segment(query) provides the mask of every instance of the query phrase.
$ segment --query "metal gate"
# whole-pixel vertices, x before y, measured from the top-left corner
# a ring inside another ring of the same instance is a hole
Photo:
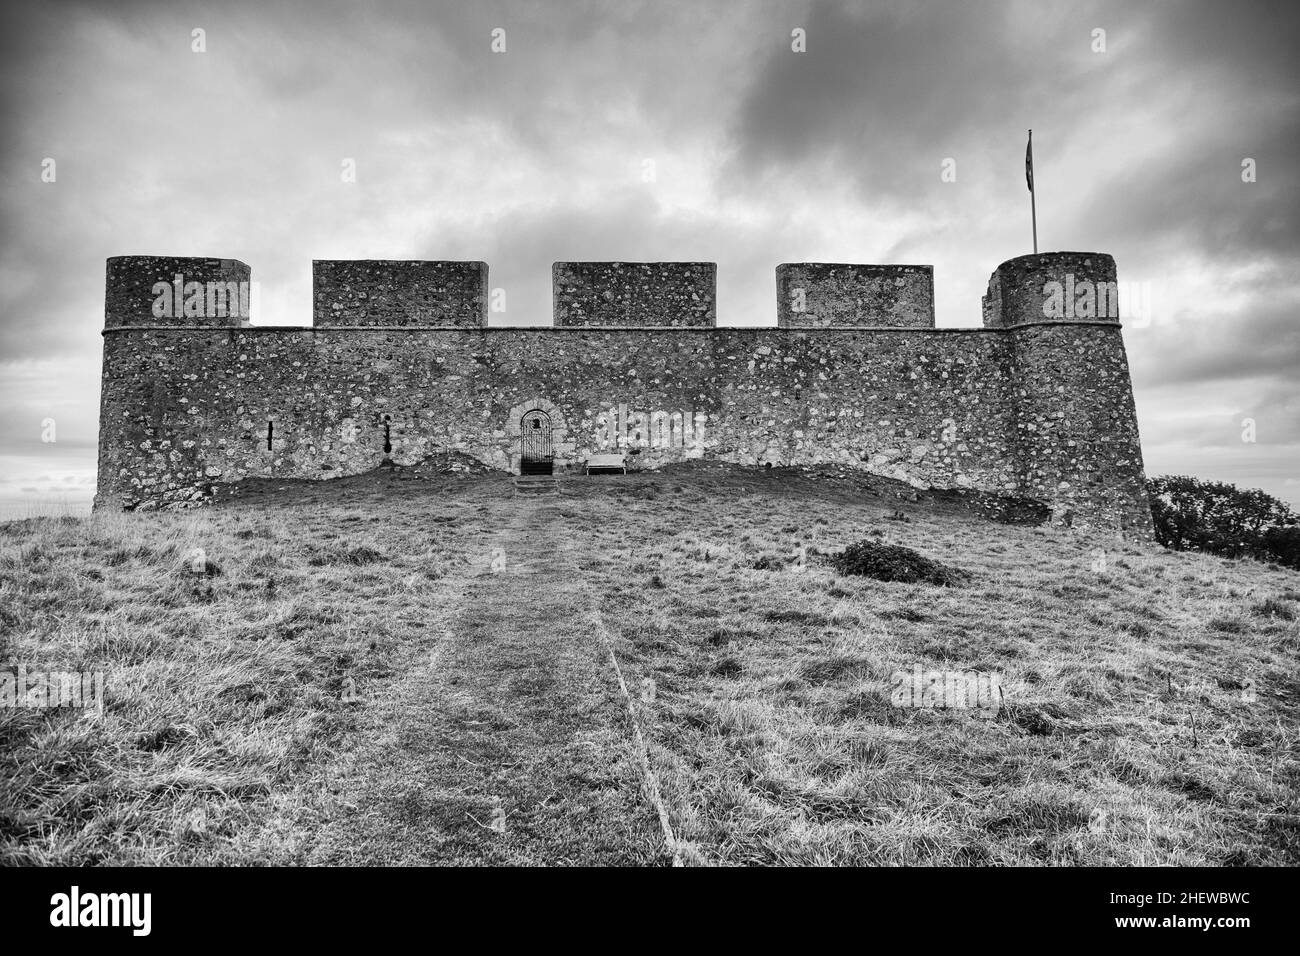
[[[549,416],[544,411],[534,410],[525,414],[521,420],[521,474],[551,474],[553,465],[552,434]]]

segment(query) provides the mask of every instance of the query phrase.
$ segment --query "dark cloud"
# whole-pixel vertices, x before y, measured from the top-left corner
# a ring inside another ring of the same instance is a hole
[[[863,196],[874,202],[895,201],[912,204],[944,195],[938,171],[943,157],[957,157],[960,174],[969,160],[971,176],[981,176],[1004,151],[1012,156],[1023,149],[1023,134],[1042,104],[1052,103],[1051,116],[1080,115],[1088,95],[1085,85],[1090,18],[1074,9],[1050,17],[1018,16],[1017,6],[988,4],[886,4],[869,6],[820,0],[812,4],[806,22],[808,52],[792,53],[788,32],[769,54],[740,106],[735,127],[735,152],[730,177],[739,180],[790,164],[827,164],[858,185]],[[1003,167],[1016,175],[1014,162]]]

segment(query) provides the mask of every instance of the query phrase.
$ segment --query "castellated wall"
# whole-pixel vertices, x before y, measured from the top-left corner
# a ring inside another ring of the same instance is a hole
[[[451,449],[507,472],[520,471],[522,418],[534,410],[544,412],[556,472],[579,470],[589,454],[624,451],[632,468],[651,468],[696,457],[752,465],[844,465],[926,486],[1032,495],[1050,504],[1058,521],[1149,536],[1151,526],[1124,346],[1117,323],[1032,321],[1028,304],[1020,316],[988,328],[754,328],[577,326],[548,328],[430,327],[347,327],[326,322],[311,328],[173,326],[144,320],[105,329],[97,507],[153,507],[204,501],[215,485],[253,476],[326,478],[369,471],[386,459],[408,464]],[[998,268],[1014,272],[1025,267],[1014,260]]]
[[[634,327],[714,327],[716,323],[716,264],[701,262],[555,262],[552,267],[554,324],[558,327],[606,326]]]
[[[778,325],[782,327],[846,327],[879,326],[902,328],[934,328],[933,267],[923,265],[868,265],[833,263],[788,263],[777,266],[777,293]]]

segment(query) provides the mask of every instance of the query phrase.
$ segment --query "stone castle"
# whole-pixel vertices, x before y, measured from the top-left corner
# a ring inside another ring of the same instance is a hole
[[[1012,258],[995,269],[982,302],[983,328],[935,329],[931,266],[788,263],[776,268],[777,326],[716,328],[716,267],[710,263],[561,262],[553,266],[553,327],[491,327],[487,264],[456,261],[313,261],[313,326],[255,327],[247,321],[249,266],[232,259],[125,256],[107,260],[97,507],[135,509],[198,503],[210,498],[219,485],[253,477],[322,479],[365,472],[383,464],[472,459],[505,473],[581,471],[590,455],[624,453],[630,471],[700,457],[751,466],[847,466],[928,488],[957,488],[1034,498],[1048,506],[1058,522],[1149,537],[1151,526],[1131,384],[1119,322],[1115,262],[1104,254],[1061,252]]]

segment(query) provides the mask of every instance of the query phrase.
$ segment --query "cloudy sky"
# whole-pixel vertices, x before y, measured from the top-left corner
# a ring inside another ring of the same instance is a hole
[[[998,262],[1030,251],[1029,197],[1022,172],[1026,128],[1034,128],[1040,249],[1108,251],[1151,312],[1126,328],[1148,474],[1185,473],[1261,488],[1300,504],[1300,236],[1296,177],[1300,160],[1300,7],[1293,3],[883,2],[584,2],[168,3],[10,4],[0,31],[4,124],[0,202],[0,503],[88,501],[93,492],[105,258],[129,253],[239,258],[253,267],[256,324],[309,324],[311,258],[484,259],[507,299],[499,324],[549,323],[552,260],[716,260],[720,325],[775,324],[775,264],[804,260],[933,264],[939,326],[979,326],[979,297]],[[42,442],[45,419],[55,419],[55,442]],[[805,30],[806,52],[794,52],[793,30]],[[1256,182],[1243,182],[1243,160],[1253,159]],[[356,182],[342,181],[346,160],[355,162]]]

